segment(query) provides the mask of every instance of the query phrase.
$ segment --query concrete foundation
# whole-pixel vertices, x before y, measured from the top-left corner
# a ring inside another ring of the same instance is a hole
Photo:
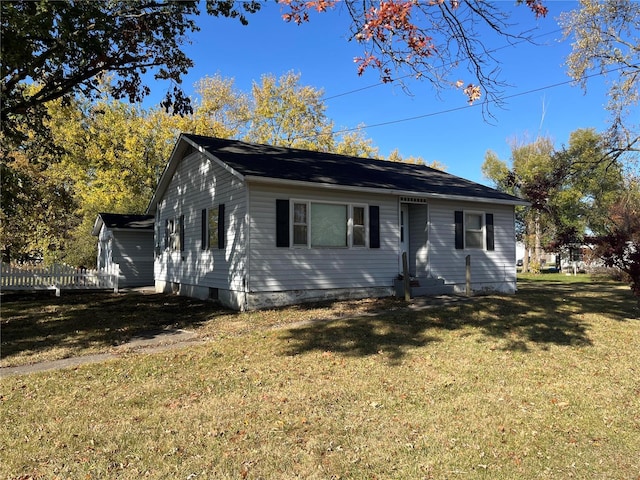
[[[373,298],[392,296],[394,292],[392,287],[379,287],[344,289],[333,289],[301,290],[270,292],[243,292],[170,282],[155,281],[155,291],[161,293],[174,293],[199,299],[216,301],[228,308],[240,311],[273,308],[316,301],[322,301]]]

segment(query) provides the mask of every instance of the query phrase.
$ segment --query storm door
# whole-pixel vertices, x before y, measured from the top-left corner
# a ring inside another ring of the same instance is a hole
[[[402,273],[403,271],[403,267],[402,254],[406,252],[408,257],[409,265],[409,269],[411,272],[410,255],[410,245],[409,241],[410,237],[409,226],[409,205],[405,203],[402,203],[400,209],[400,233],[400,244],[399,267],[399,272]]]

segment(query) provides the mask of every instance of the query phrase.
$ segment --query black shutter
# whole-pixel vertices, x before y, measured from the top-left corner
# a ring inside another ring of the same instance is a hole
[[[464,249],[464,234],[463,215],[463,211],[455,211],[455,249]]]
[[[379,210],[379,206],[369,206],[369,230],[370,234],[369,245],[370,248],[380,248],[380,229]]]
[[[184,215],[180,215],[180,221],[179,225],[180,231],[179,230],[180,240],[180,251],[184,251],[185,247],[184,243],[185,239],[184,224]]]
[[[486,239],[486,246],[487,250],[491,251],[495,250],[494,237],[494,221],[493,214],[487,213],[485,217]]]
[[[225,247],[225,204],[220,204],[218,208],[218,249],[224,249]]]
[[[289,216],[289,199],[276,199],[276,247],[290,247]]]
[[[208,240],[208,222],[207,209],[201,209],[201,250],[207,250],[208,246],[207,244]]]

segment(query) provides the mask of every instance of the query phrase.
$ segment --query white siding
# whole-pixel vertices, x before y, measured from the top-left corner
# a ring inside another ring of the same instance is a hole
[[[159,202],[156,217],[156,263],[155,274],[156,282],[169,284],[196,285],[202,287],[239,291],[243,289],[244,276],[246,225],[245,219],[246,207],[246,190],[243,183],[229,172],[198,152],[185,157],[179,164],[163,197]],[[219,249],[214,245],[208,251],[201,248],[201,210],[216,208],[221,204],[225,204],[225,249]],[[165,248],[164,241],[165,219],[179,219],[180,215],[184,215],[184,251],[171,252]]]
[[[260,298],[272,298],[275,305],[281,292],[287,292],[285,303],[304,298],[321,298],[324,292],[350,291],[375,292],[390,291],[400,270],[399,245],[399,216],[400,200],[397,196],[311,187],[307,188],[253,182],[248,186],[224,168],[199,153],[193,153],[180,161],[163,197],[159,199],[156,215],[155,271],[156,287],[169,288],[178,286],[181,293],[196,296],[207,296],[209,288],[220,289],[221,301],[240,309],[260,305]],[[515,291],[515,254],[514,207],[440,200],[410,205],[410,227],[411,261],[417,275],[440,278],[460,292],[465,288],[465,256],[471,256],[473,290],[488,289],[506,291]],[[278,199],[343,203],[354,205],[378,206],[380,210],[380,248],[361,247],[335,248],[276,247],[276,203]],[[494,214],[495,250],[455,250],[455,210],[479,211]],[[201,249],[201,209],[217,208],[221,204],[225,204],[225,249]],[[178,219],[184,214],[184,252],[167,251],[164,244],[165,219]]]
[[[516,291],[514,207],[477,203],[447,202],[439,201],[429,203],[430,221],[429,235],[430,239],[429,254],[431,275],[445,280],[446,284],[454,285],[458,291],[463,291],[466,282],[465,265],[465,257],[470,254],[472,289],[477,290],[489,289],[510,292]],[[456,210],[490,213],[494,214],[494,228],[495,250],[471,249],[455,250],[455,229],[454,214]]]
[[[296,290],[369,288],[374,287],[391,287],[398,272],[398,204],[396,196],[364,194],[309,188],[283,188],[272,186],[250,185],[250,220],[249,291],[254,292],[270,292]],[[380,248],[334,248],[276,247],[276,199],[342,202],[346,204],[362,204],[380,206]]]
[[[112,234],[110,230],[103,224],[100,230],[98,238],[97,269],[106,269],[110,268],[111,264],[111,244]]]
[[[112,262],[119,265],[119,287],[152,285],[154,281],[154,251],[153,253],[154,240],[153,231],[136,231],[112,230],[111,249],[111,258]]]

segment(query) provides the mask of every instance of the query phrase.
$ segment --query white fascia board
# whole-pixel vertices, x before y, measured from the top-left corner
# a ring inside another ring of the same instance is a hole
[[[240,179],[244,180],[243,176],[221,160],[207,151],[197,143],[186,137],[181,134],[170,156],[169,161],[162,174],[155,191],[144,214],[155,215],[158,201],[168,186],[177,167],[177,163],[182,160],[182,156],[181,152],[185,150],[187,145],[191,146],[209,159]]]
[[[178,153],[185,149],[184,143],[187,139],[181,134],[176,142],[170,155],[166,166],[162,173],[152,197],[145,211],[145,214],[155,215],[157,210],[157,204],[166,189],[177,166],[176,164],[177,160],[174,160],[178,157]]]
[[[195,142],[185,137],[186,138],[182,138],[190,145],[197,150],[207,158],[236,177],[243,181],[244,181],[244,177],[242,175],[216,156],[209,152],[204,148]]]
[[[102,217],[98,214],[96,219],[94,223],[94,226],[92,230],[92,235],[95,236],[99,236],[100,232],[101,229],[104,223]]]
[[[495,199],[483,197],[479,197],[451,195],[389,189],[368,187],[363,187],[339,185],[334,184],[287,180],[268,177],[252,176],[247,176],[243,179],[248,183],[259,183],[275,185],[304,187],[305,188],[313,187],[330,190],[338,190],[386,195],[407,196],[442,200],[461,201],[465,201],[477,203],[509,205],[520,206],[527,206],[531,204],[524,200],[515,200]]]
[[[246,178],[240,173],[234,169],[214,155],[210,153],[205,150],[202,150],[205,156],[215,163],[240,180],[244,182]]]

